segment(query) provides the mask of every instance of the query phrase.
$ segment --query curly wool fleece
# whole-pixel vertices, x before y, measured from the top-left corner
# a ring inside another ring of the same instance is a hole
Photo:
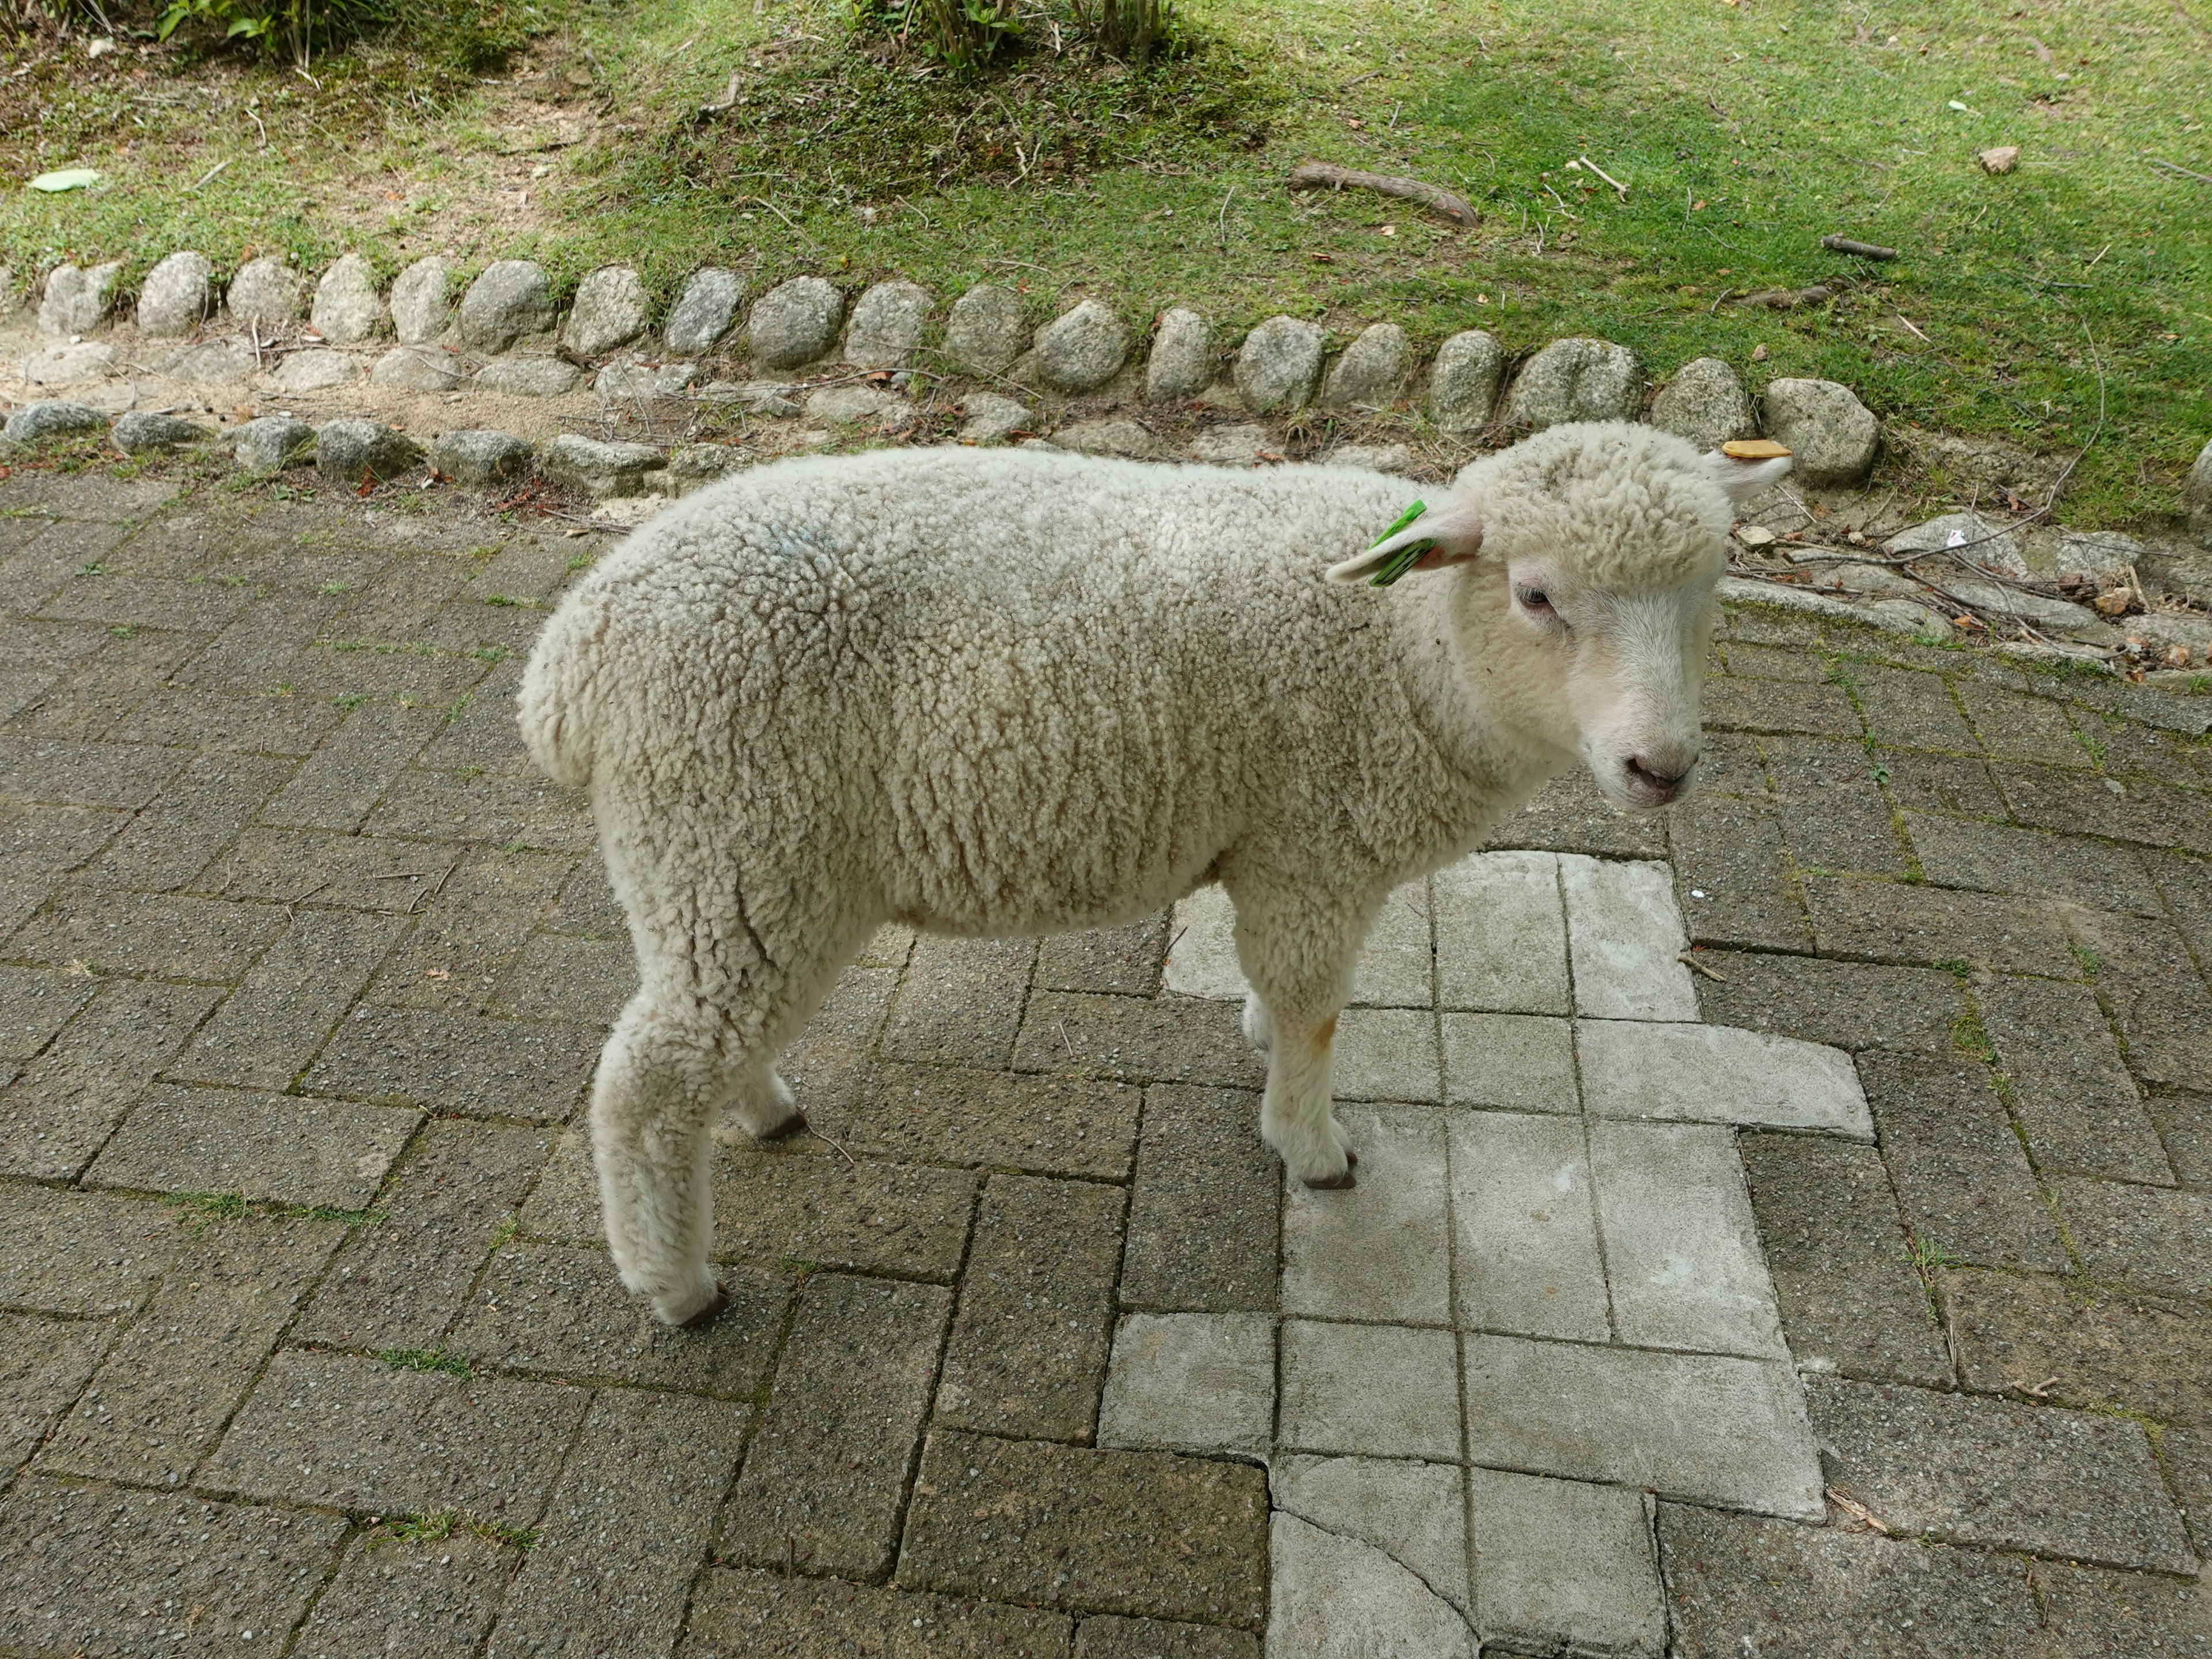
[[[1330,1027],[1366,921],[1391,886],[1457,856],[1573,755],[1557,733],[1531,730],[1471,672],[1451,596],[1463,582],[1504,582],[1493,560],[1383,590],[1328,583],[1324,571],[1371,543],[1413,493],[1405,481],[1352,469],[1166,467],[1047,453],[935,448],[793,461],[735,475],[645,526],[567,597],[533,651],[520,691],[520,724],[532,757],[556,779],[589,788],[613,885],[631,921],[642,980],[603,1058],[592,1117],[611,1245],[626,1279],[671,1320],[708,1306],[705,1126],[720,1107],[758,1134],[791,1126],[791,1097],[770,1068],[865,939],[886,920],[962,935],[1022,933],[1124,923],[1218,878],[1236,900],[1243,966],[1281,1033]],[[1481,501],[1488,549],[1536,544],[1608,581],[1716,577],[1729,502],[1690,445],[1644,427],[1559,427],[1469,468],[1455,488]],[[1322,1120],[1328,1120],[1327,1033],[1318,1036]]]

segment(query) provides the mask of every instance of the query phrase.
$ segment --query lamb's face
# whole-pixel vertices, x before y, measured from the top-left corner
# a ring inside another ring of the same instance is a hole
[[[1717,613],[1716,593],[1720,566],[1717,552],[1709,567],[1679,581],[1626,588],[1603,586],[1581,578],[1565,562],[1533,557],[1508,560],[1487,599],[1495,617],[1490,645],[1505,644],[1535,696],[1522,698],[1523,708],[1554,746],[1578,755],[1608,800],[1625,809],[1646,810],[1664,806],[1690,785],[1702,749],[1698,696],[1705,658]]]

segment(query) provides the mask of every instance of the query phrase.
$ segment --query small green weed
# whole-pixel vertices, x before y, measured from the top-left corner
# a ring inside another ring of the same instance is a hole
[[[1911,1242],[1910,1254],[1914,1265],[1924,1278],[1940,1268],[1954,1268],[1966,1267],[1966,1263],[1931,1238],[1915,1237]]]
[[[386,1522],[391,1536],[402,1541],[431,1543],[442,1541],[465,1531],[498,1544],[528,1551],[539,1537],[538,1529],[510,1527],[478,1518],[459,1510],[449,1510]]]
[[[2101,970],[2101,958],[2095,953],[2078,945],[2069,945],[2069,951],[2086,975],[2094,978]]]
[[[377,1352],[376,1357],[395,1368],[428,1372],[437,1372],[459,1376],[471,1376],[472,1368],[466,1358],[439,1350],[412,1350],[392,1349]]]
[[[134,637],[139,630],[135,624],[121,624],[111,627],[106,630],[112,636],[121,639],[129,639]]]
[[[1954,1018],[1950,1036],[1954,1051],[1994,1066],[1998,1057],[1977,1007],[1970,1000],[1964,1009]]]

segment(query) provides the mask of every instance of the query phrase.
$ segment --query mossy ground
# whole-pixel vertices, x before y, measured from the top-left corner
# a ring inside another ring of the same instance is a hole
[[[1099,61],[1040,11],[1023,53],[974,82],[854,37],[839,0],[554,0],[440,54],[376,45],[300,73],[234,56],[21,47],[0,99],[0,162],[15,176],[81,163],[107,175],[91,194],[0,193],[0,259],[27,270],[61,257],[127,258],[137,273],[172,246],[197,246],[222,265],[272,248],[317,264],[358,246],[388,269],[435,246],[474,260],[527,253],[570,280],[599,262],[635,262],[664,293],[703,260],[739,263],[759,285],[809,269],[854,283],[896,271],[948,293],[983,276],[1022,285],[1040,316],[1086,290],[1139,310],[1187,299],[1234,330],[1280,310],[1346,331],[1384,317],[1428,341],[1478,325],[1520,349],[1575,331],[1623,341],[1662,378],[1692,356],[1723,356],[1751,380],[1807,373],[1846,380],[1889,419],[2066,453],[2097,439],[2068,488],[2070,521],[2130,523],[2171,513],[2181,475],[2212,428],[2212,184],[2203,85],[2212,22],[2166,0],[1893,7],[1754,0],[1188,1],[1192,53],[1139,71]],[[1418,175],[1466,193],[1484,221],[1463,233],[1402,202],[1288,194],[1283,177],[1308,157]],[[1856,284],[1830,305],[1784,313],[1732,306],[1724,295],[1840,277]],[[1868,267],[1819,247],[1829,231],[1901,248],[1896,264]],[[2018,171],[1992,178],[1973,156],[2001,143],[2021,146]],[[1583,156],[1628,186],[1625,198],[1572,161]],[[496,70],[469,58],[527,38]],[[702,119],[735,77],[740,104]]]

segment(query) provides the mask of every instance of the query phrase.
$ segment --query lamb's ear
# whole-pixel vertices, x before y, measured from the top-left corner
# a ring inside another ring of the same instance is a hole
[[[1329,568],[1328,579],[1343,583],[1366,580],[1396,554],[1413,543],[1426,541],[1435,544],[1411,568],[1428,571],[1479,557],[1484,534],[1483,519],[1478,505],[1469,497],[1455,494],[1437,507],[1429,509],[1401,531],[1360,554]]]
[[[1778,445],[1761,441],[1728,445],[1700,458],[1708,476],[1727,493],[1732,503],[1739,506],[1754,498],[1779,482],[1793,467],[1791,454]],[[1752,453],[1735,453],[1731,451],[1748,451]]]

